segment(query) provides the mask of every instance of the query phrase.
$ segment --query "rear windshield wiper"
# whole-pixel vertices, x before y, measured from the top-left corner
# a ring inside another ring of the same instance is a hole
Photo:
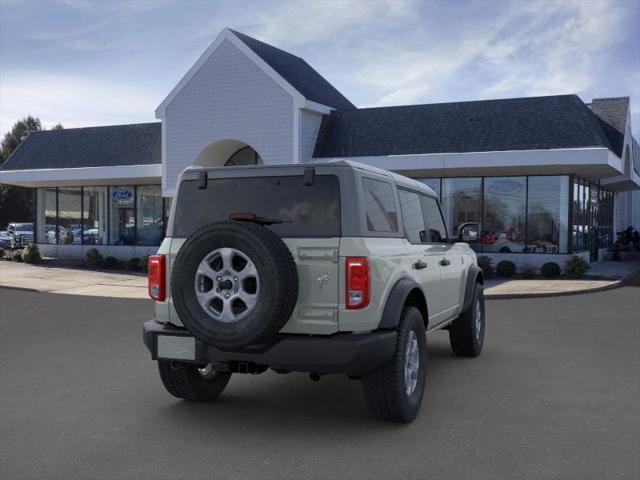
[[[291,223],[291,220],[275,218],[271,218],[259,216],[253,213],[245,212],[235,212],[228,215],[229,220],[250,222],[255,223],[261,225],[269,225],[287,223]]]

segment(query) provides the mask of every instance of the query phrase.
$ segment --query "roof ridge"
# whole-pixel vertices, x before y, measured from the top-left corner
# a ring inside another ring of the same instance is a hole
[[[446,105],[467,104],[490,103],[488,102],[509,101],[524,100],[535,99],[550,98],[573,97],[579,98],[577,94],[560,94],[556,95],[547,95],[527,97],[520,97],[500,98],[494,99],[472,100],[445,102],[415,104],[395,105],[372,107],[360,107],[355,110],[365,110],[384,109],[399,108],[418,107],[425,106]],[[339,109],[336,111],[344,111],[343,109]]]
[[[235,35],[245,37],[266,46],[288,55],[296,58],[300,60],[304,61],[304,59],[287,51],[265,42],[255,38],[233,29],[229,28],[227,29]],[[242,38],[239,39],[242,40]]]
[[[91,126],[77,127],[65,128],[61,129],[37,130],[29,133],[50,133],[64,131],[70,131],[92,129],[106,128],[125,127],[130,127],[146,125],[161,125],[161,122],[157,121],[158,122],[143,122],[127,124],[103,125]]]

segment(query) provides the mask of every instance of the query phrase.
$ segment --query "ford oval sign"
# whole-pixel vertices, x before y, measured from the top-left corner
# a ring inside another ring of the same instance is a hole
[[[132,198],[133,194],[130,190],[124,189],[114,189],[112,193],[112,197],[116,200],[128,200]]]

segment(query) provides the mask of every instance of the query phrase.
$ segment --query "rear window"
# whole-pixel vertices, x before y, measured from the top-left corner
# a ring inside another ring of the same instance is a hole
[[[257,216],[283,220],[286,222],[267,226],[281,237],[333,237],[340,236],[340,205],[339,178],[334,175],[315,175],[314,185],[305,185],[303,176],[215,179],[209,179],[206,189],[198,189],[198,180],[189,180],[181,182],[175,213],[173,231],[173,237],[186,237],[202,226],[215,222],[228,220],[231,213],[251,213]]]

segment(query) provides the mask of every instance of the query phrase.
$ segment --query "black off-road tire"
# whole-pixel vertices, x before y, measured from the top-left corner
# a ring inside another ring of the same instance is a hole
[[[427,357],[426,336],[423,318],[419,310],[414,307],[405,307],[402,312],[398,330],[398,335],[396,351],[392,359],[384,366],[378,370],[363,376],[362,381],[365,399],[368,407],[372,414],[387,421],[403,423],[408,423],[414,420],[422,404],[426,379]],[[406,392],[405,371],[406,349],[410,332],[414,332],[418,340],[419,356],[419,365],[416,386],[411,395]]]
[[[486,324],[485,305],[482,285],[477,283],[475,287],[471,306],[468,311],[459,316],[449,327],[449,334],[450,344],[453,351],[457,356],[468,357],[476,357],[482,352]],[[476,316],[479,308],[480,310],[480,329],[479,334],[477,329]]]
[[[222,393],[229,381],[232,373],[215,372],[210,378],[206,378],[201,375],[196,365],[166,360],[158,360],[159,371],[162,382],[167,391],[175,397],[191,401],[204,402],[213,401]]]
[[[191,235],[183,245],[177,255],[173,265],[171,279],[171,292],[175,308],[181,320],[194,336],[205,343],[222,349],[233,350],[251,346],[265,346],[270,344],[292,314],[298,298],[298,277],[296,265],[289,249],[277,235],[267,228],[253,223],[228,221],[214,223],[201,228]],[[208,254],[219,248],[234,248],[249,256],[257,270],[260,280],[258,299],[252,311],[243,318],[232,322],[221,322],[208,315],[197,300],[194,284],[195,274],[200,263]]]

